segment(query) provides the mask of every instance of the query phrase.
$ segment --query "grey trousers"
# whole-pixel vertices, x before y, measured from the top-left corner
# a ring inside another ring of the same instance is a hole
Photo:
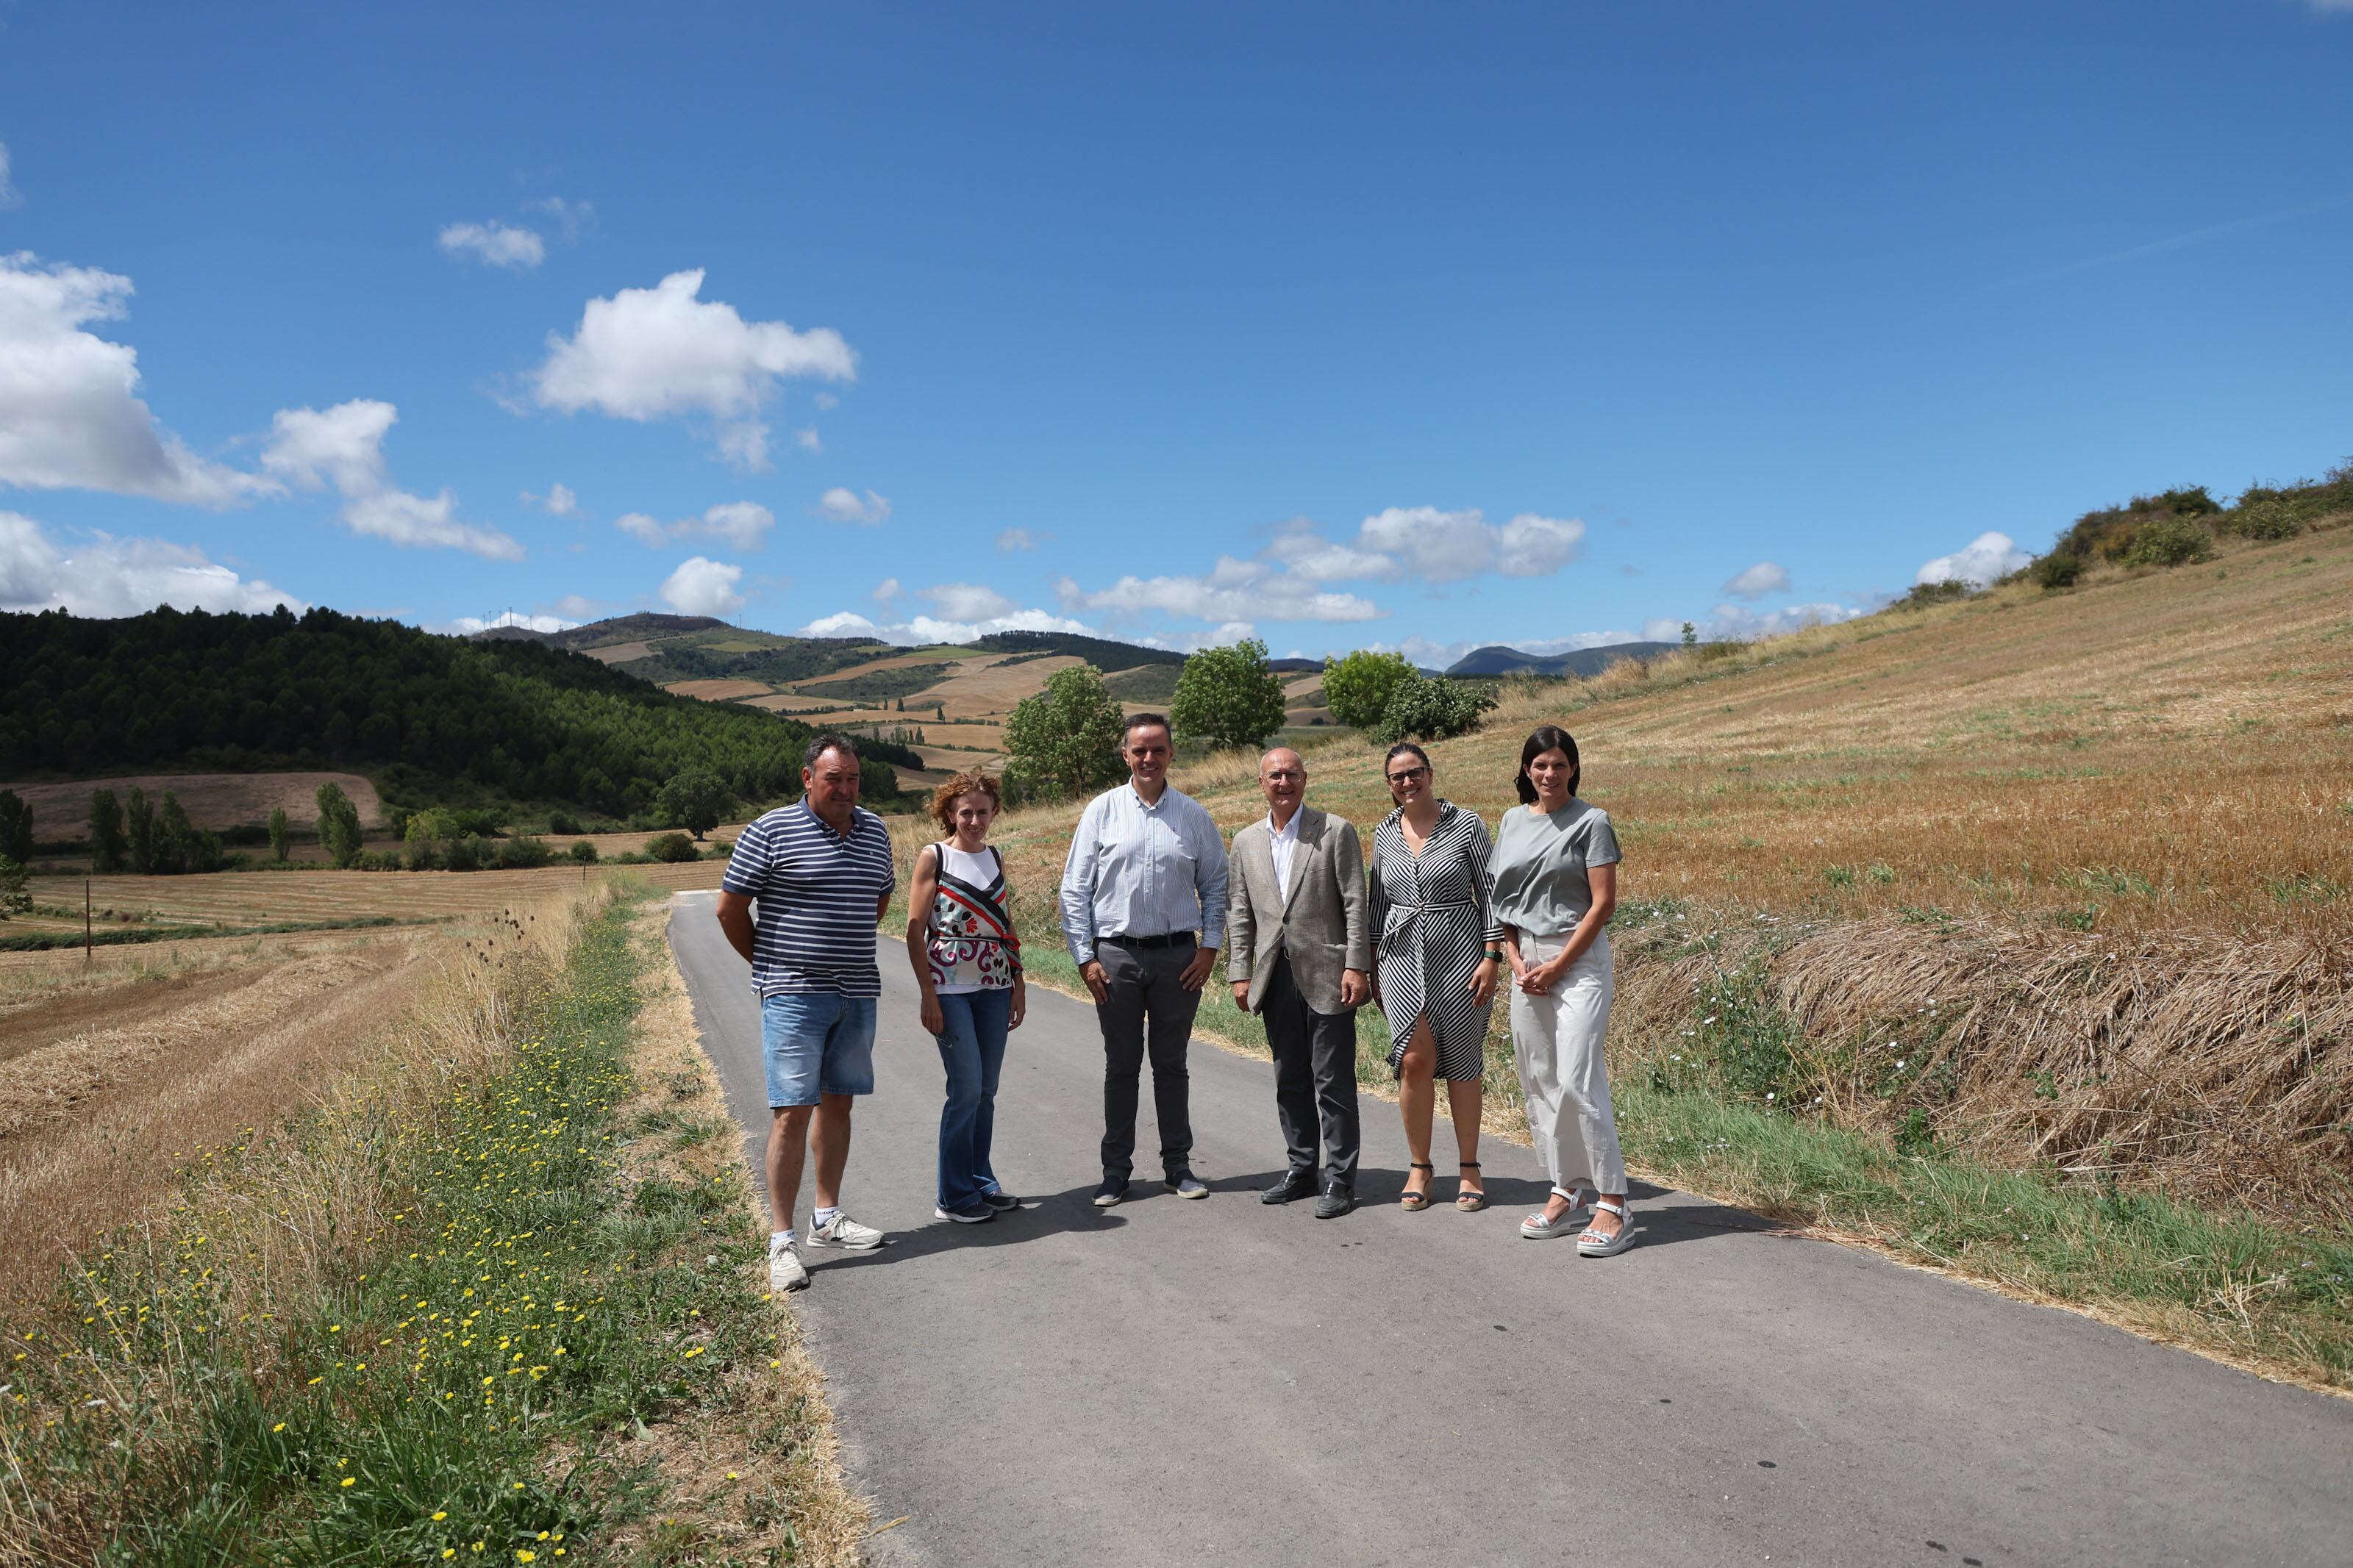
[[[1277,1110],[1292,1172],[1312,1172],[1316,1165],[1319,1128],[1325,1158],[1323,1179],[1352,1191],[1358,1161],[1360,1135],[1355,1061],[1356,1042],[1355,1013],[1323,1015],[1311,1008],[1298,988],[1286,953],[1277,958],[1260,1008],[1275,1066]]]
[[[1148,1051],[1164,1173],[1173,1175],[1188,1171],[1192,1142],[1187,1047],[1201,993],[1183,988],[1179,976],[1197,953],[1190,942],[1161,949],[1135,949],[1106,942],[1100,944],[1095,956],[1104,968],[1108,995],[1096,1008],[1105,1050],[1104,1133],[1100,1149],[1105,1176],[1125,1178],[1132,1173],[1142,1068]]]

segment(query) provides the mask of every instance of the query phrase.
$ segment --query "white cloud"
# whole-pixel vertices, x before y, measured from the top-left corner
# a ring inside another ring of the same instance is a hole
[[[1772,562],[1760,562],[1734,575],[1719,591],[1734,598],[1752,601],[1768,595],[1788,591],[1791,580],[1785,569]]]
[[[29,251],[0,257],[0,483],[30,489],[74,488],[139,495],[216,508],[279,489],[273,482],[201,459],[157,423],[136,392],[140,379],[134,350],[82,330],[84,322],[123,319],[132,287],[130,279],[96,269],[41,265]]]
[[[839,400],[837,395],[829,392],[820,391],[814,395],[813,401],[815,406],[820,411],[829,411],[839,405]]]
[[[1586,528],[1580,520],[1553,519],[1531,512],[1515,515],[1502,527],[1498,570],[1505,576],[1531,577],[1551,575],[1577,556]]]
[[[562,517],[575,515],[578,507],[576,493],[560,482],[553,485],[543,500],[529,491],[522,492],[522,499],[525,504],[541,505],[551,515]]]
[[[824,449],[818,431],[813,427],[804,427],[795,432],[794,438],[797,446],[809,453],[821,455]]]
[[[1915,584],[1959,581],[1983,586],[2026,565],[2033,559],[2030,552],[2020,549],[2010,536],[1999,531],[1987,531],[1956,552],[1925,562],[1915,577]]]
[[[731,304],[698,299],[705,276],[700,268],[670,274],[653,289],[627,289],[589,301],[572,337],[550,334],[548,358],[532,375],[533,395],[541,405],[571,414],[586,409],[640,422],[696,414],[711,418],[722,457],[747,470],[767,467],[767,428],[757,416],[783,376],[853,380],[856,357],[838,332],[826,327],[798,333],[783,321],[746,321]]]
[[[491,559],[521,560],[523,547],[506,533],[461,522],[455,518],[455,499],[446,488],[431,500],[394,488],[382,450],[383,438],[398,416],[395,405],[375,400],[351,400],[322,411],[308,408],[280,410],[273,418],[272,436],[261,457],[265,470],[290,483],[312,490],[332,486],[345,500],[340,518],[354,533],[384,539],[402,546],[457,548]]]
[[[1165,575],[1145,579],[1128,574],[1105,589],[1089,593],[1067,578],[1059,583],[1059,592],[1066,606],[1131,614],[1155,611],[1213,622],[1274,620],[1356,621],[1377,618],[1384,613],[1373,603],[1355,595],[1320,590],[1312,581],[1277,570],[1261,562],[1242,561],[1222,556],[1208,576]]]
[[[34,520],[14,512],[0,511],[0,610],[23,611],[60,608],[79,616],[109,618],[137,615],[167,604],[184,610],[263,613],[282,605],[299,612],[308,605],[259,579],[247,580],[193,548],[153,539],[121,539],[92,531],[79,543],[65,543],[51,536]]]
[[[1718,604],[1704,619],[1695,617],[1697,633],[1705,640],[1746,640],[1782,635],[1814,626],[1841,623],[1869,613],[1861,607],[1824,602],[1784,606],[1764,612],[1728,604]],[[1663,618],[1646,622],[1646,639],[1675,643],[1681,637],[1681,621]]]
[[[891,501],[870,489],[862,497],[847,488],[836,487],[824,491],[813,509],[814,514],[829,521],[874,525],[886,521],[892,513]]]
[[[1037,532],[1025,528],[1008,528],[999,532],[995,539],[996,549],[1005,552],[1026,552],[1040,549],[1052,542],[1055,536],[1050,532]]]
[[[1013,602],[993,589],[980,584],[955,583],[937,585],[923,590],[922,596],[932,604],[941,617],[955,621],[975,622],[992,620],[1012,612],[1015,608]]]
[[[968,643],[978,637],[1007,630],[1056,631],[1089,636],[1099,635],[1084,623],[1037,608],[1008,609],[1005,612],[978,620],[960,620],[917,615],[902,622],[883,624],[859,613],[846,610],[818,618],[801,627],[796,635],[815,637],[871,637],[902,646]]]
[[[483,263],[520,270],[534,268],[544,260],[546,247],[543,236],[531,229],[495,221],[486,224],[464,222],[448,225],[439,231],[438,241],[440,248],[453,257],[474,259]]]
[[[565,595],[555,603],[554,610],[557,615],[582,623],[600,617],[611,606],[605,603],[576,594]]]
[[[659,589],[660,598],[681,615],[718,616],[723,617],[743,608],[747,602],[734,588],[744,574],[742,566],[713,561],[698,555],[681,563]]]
[[[616,520],[616,528],[649,547],[659,547],[673,540],[698,536],[722,540],[742,551],[762,548],[767,533],[775,527],[776,518],[767,508],[747,500],[713,505],[698,518],[682,519],[666,525],[652,516],[640,512],[627,513]]]
[[[900,580],[894,576],[884,579],[875,589],[871,596],[877,604],[885,604],[901,595],[902,586]]]
[[[539,199],[528,205],[532,210],[547,215],[557,223],[563,240],[568,243],[577,239],[584,227],[594,218],[594,205],[587,200],[569,201],[561,197],[551,196]]]
[[[578,620],[544,613],[527,615],[509,611],[490,618],[461,616],[449,621],[429,624],[426,630],[450,635],[471,636],[486,630],[506,627],[517,627],[541,633],[550,633],[569,629],[581,624]]]
[[[10,181],[10,153],[5,143],[0,143],[0,210],[16,207],[22,204],[22,195]]]

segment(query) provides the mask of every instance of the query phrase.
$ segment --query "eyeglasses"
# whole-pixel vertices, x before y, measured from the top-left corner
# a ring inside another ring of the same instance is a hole
[[[1388,782],[1394,784],[1406,784],[1418,782],[1428,776],[1429,768],[1419,766],[1387,774]]]

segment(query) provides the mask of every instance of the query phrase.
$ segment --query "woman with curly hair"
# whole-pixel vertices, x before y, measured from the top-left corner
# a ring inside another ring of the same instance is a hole
[[[985,841],[1002,801],[998,781],[985,773],[965,771],[934,791],[930,812],[948,837],[918,851],[910,893],[907,948],[922,999],[922,1022],[939,1047],[946,1077],[946,1099],[940,1125],[936,1217],[967,1224],[985,1223],[1019,1202],[1000,1188],[990,1164],[994,1099],[1009,1030],[1020,1025],[1026,1013],[1026,990],[1000,854]]]

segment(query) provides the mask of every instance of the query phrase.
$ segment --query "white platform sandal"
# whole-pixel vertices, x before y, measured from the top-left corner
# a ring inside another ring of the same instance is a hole
[[[1580,1257],[1605,1258],[1622,1253],[1635,1244],[1637,1233],[1622,1203],[1602,1198],[1596,1205],[1597,1212],[1608,1212],[1618,1215],[1620,1226],[1615,1235],[1604,1235],[1590,1228],[1586,1229],[1577,1238],[1577,1249]]]
[[[1547,1220],[1542,1211],[1533,1213],[1525,1217],[1519,1228],[1521,1236],[1530,1239],[1545,1239],[1576,1233],[1588,1215],[1599,1195],[1594,1190],[1581,1186],[1572,1191],[1555,1186],[1552,1193],[1568,1200],[1570,1207],[1557,1218]]]

